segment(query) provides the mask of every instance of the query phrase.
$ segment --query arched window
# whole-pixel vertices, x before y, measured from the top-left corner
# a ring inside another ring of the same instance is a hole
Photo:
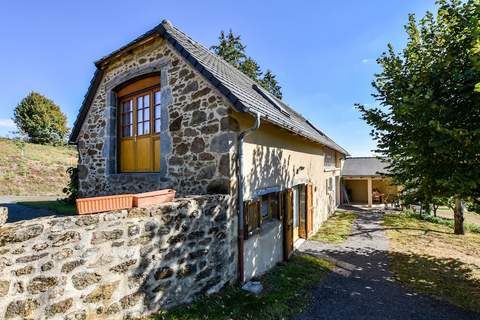
[[[160,76],[156,74],[128,83],[117,89],[118,107],[118,139],[119,143],[118,152],[118,163],[120,172],[159,172],[160,168],[160,143],[161,109]]]

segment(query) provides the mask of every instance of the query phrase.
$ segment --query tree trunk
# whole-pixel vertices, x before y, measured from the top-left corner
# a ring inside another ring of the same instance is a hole
[[[464,223],[463,225],[464,219],[464,213],[465,203],[463,199],[457,198],[455,203],[454,222],[454,233],[458,235],[462,235],[465,233],[464,228]]]
[[[435,217],[437,217],[437,213],[438,205],[437,207],[434,203],[433,208],[433,213]]]

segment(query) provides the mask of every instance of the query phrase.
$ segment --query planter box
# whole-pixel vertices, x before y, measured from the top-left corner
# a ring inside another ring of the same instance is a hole
[[[150,205],[159,204],[168,202],[172,202],[175,198],[176,191],[172,189],[166,189],[162,190],[151,192],[142,193],[133,195],[133,207],[142,207]]]
[[[84,214],[97,213],[101,212],[132,208],[133,200],[133,195],[129,194],[121,195],[107,196],[87,198],[77,199],[76,202],[78,214]]]

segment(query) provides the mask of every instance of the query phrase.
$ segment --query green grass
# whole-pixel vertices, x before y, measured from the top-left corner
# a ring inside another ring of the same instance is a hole
[[[412,288],[417,292],[421,292],[469,310],[480,312],[480,234],[468,232],[464,235],[454,235],[451,227],[442,224],[429,222],[407,214],[385,214],[384,222],[390,242],[391,250],[390,249],[391,269],[396,280]]]
[[[258,296],[247,293],[236,286],[229,286],[223,289],[219,293],[200,298],[189,305],[182,305],[155,316],[149,319],[163,320],[226,319],[259,319],[263,320],[276,319],[285,319],[302,311],[310,301],[312,288],[318,285],[322,278],[334,267],[330,262],[307,255],[300,255],[292,258],[288,263],[277,266],[264,276],[260,280],[264,287],[263,292]]]
[[[350,236],[352,229],[353,223],[357,216],[355,213],[347,211],[338,211],[324,223],[315,235],[309,239],[314,240],[330,243],[340,243],[346,240]]]
[[[426,221],[437,224],[443,225],[453,229],[454,225],[454,220],[452,219],[437,216],[437,217],[431,215],[415,213],[407,211],[406,214],[410,217],[420,220]],[[476,233],[480,233],[480,226],[479,224],[469,223],[464,222],[464,226],[465,230]]]
[[[0,195],[62,195],[62,190],[66,185],[69,179],[66,173],[66,169],[71,166],[76,166],[77,162],[77,154],[74,148],[69,146],[49,146],[27,143],[23,145],[10,139],[0,138]]]
[[[33,207],[35,208],[48,209],[55,212],[62,214],[75,214],[76,212],[76,206],[73,204],[67,203],[63,201],[59,200],[55,201],[47,201],[25,202],[18,202],[18,204]]]

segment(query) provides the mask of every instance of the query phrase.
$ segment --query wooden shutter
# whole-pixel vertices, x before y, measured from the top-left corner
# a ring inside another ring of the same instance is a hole
[[[306,197],[306,209],[307,213],[306,215],[307,219],[306,223],[307,229],[307,235],[310,236],[313,232],[313,185],[310,183],[307,184]]]
[[[293,189],[288,189],[282,193],[283,197],[282,206],[282,210],[284,225],[284,259],[287,260],[289,259],[293,252]]]
[[[307,204],[306,189],[306,185],[299,185],[298,187],[298,191],[299,215],[298,220],[299,224],[298,233],[300,238],[306,239],[307,237]]]
[[[244,239],[248,239],[250,232],[254,230],[260,226],[260,202],[258,201],[250,201],[250,200],[244,202]]]

